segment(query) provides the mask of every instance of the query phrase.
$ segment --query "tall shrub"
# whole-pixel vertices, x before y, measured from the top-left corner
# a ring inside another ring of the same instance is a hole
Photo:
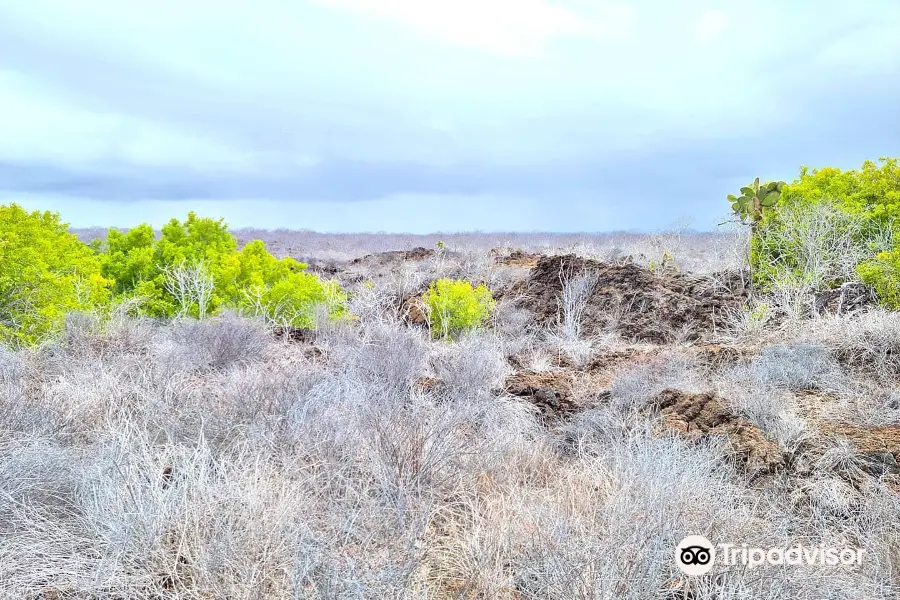
[[[117,294],[124,297],[138,297],[142,299],[144,312],[154,317],[169,317],[185,313],[198,317],[200,306],[185,307],[175,290],[179,287],[173,285],[172,275],[175,270],[188,268],[199,274],[211,276],[214,282],[222,278],[220,272],[224,257],[236,252],[237,242],[222,219],[201,218],[191,211],[184,222],[173,218],[162,228],[159,240],[150,225],[142,224],[124,233],[114,230],[109,231],[102,255],[103,273],[116,281],[115,289]],[[209,313],[217,312],[227,301],[220,293],[220,286],[216,285],[208,302]]]
[[[110,298],[112,281],[102,275],[100,261],[93,251],[70,232],[56,212],[28,212],[16,204],[0,206],[0,341],[11,344],[33,344],[41,341],[61,327],[66,312],[73,310],[88,310],[107,303]]]
[[[767,212],[761,220],[751,241],[750,263],[756,285],[765,290],[786,284],[814,289],[835,287],[850,279],[861,279],[876,289],[883,298],[891,297],[900,282],[890,265],[896,263],[894,244],[896,226],[900,215],[900,165],[897,158],[881,158],[878,162],[865,161],[859,170],[845,170],[829,167],[818,169],[801,168],[800,176],[782,190],[778,211]]]
[[[140,297],[146,313],[156,317],[191,316],[198,317],[214,314],[227,307],[262,316],[279,325],[312,327],[316,309],[322,306],[333,319],[343,314],[346,297],[337,285],[305,272],[306,265],[289,257],[278,259],[267,251],[262,241],[254,240],[238,251],[237,242],[222,219],[201,218],[191,211],[186,221],[170,220],[162,229],[158,241],[150,225],[143,224],[125,233],[111,230],[102,249],[104,274],[116,280],[115,292],[124,297]]]
[[[893,224],[900,216],[900,159],[883,157],[877,161],[865,160],[860,169],[845,170],[829,167],[818,169],[801,168],[800,176],[788,186],[783,196],[784,203],[805,205],[826,201],[834,202],[841,208],[853,214],[860,214],[874,224]]]

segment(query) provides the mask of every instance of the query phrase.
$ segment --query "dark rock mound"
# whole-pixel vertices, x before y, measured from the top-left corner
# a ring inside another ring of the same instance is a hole
[[[422,297],[422,293],[412,293],[404,296],[401,302],[400,309],[400,317],[403,322],[409,325],[420,326],[428,326],[428,317],[427,306]]]
[[[875,296],[870,288],[860,283],[847,282],[839,288],[816,293],[813,299],[813,309],[818,314],[835,314],[840,315],[857,311],[875,303]]]
[[[496,263],[500,265],[514,267],[522,267],[533,268],[538,262],[540,255],[527,252],[521,249],[516,249],[506,252],[496,248],[491,250],[490,254]]]
[[[350,265],[356,266],[365,265],[382,266],[398,264],[409,261],[420,261],[434,256],[435,252],[434,250],[422,247],[417,247],[410,250],[387,251],[370,254],[351,260]]]
[[[657,396],[656,402],[661,414],[663,428],[692,439],[698,439],[708,436],[726,436],[737,463],[748,473],[755,477],[761,475],[771,473],[786,465],[785,457],[778,445],[768,440],[757,426],[738,416],[720,398],[713,394],[691,394],[672,389],[666,389]]]
[[[663,344],[679,339],[690,341],[698,340],[722,322],[726,311],[739,307],[746,301],[747,289],[743,275],[738,272],[723,272],[705,276],[674,272],[656,273],[634,264],[610,264],[569,255],[540,258],[527,280],[516,290],[521,296],[520,305],[533,312],[537,325],[552,326],[560,318],[563,281],[587,273],[596,276],[596,282],[589,291],[582,321],[584,335],[592,335],[612,329],[632,340]]]
[[[572,397],[573,374],[566,370],[542,372],[519,372],[507,379],[505,387],[505,391],[511,395],[525,399],[536,405],[545,421],[556,421],[576,411],[580,408]]]
[[[278,326],[273,329],[273,333],[276,339],[287,340],[300,343],[312,344],[316,338],[316,334],[315,330],[304,328],[300,328],[289,326]]]

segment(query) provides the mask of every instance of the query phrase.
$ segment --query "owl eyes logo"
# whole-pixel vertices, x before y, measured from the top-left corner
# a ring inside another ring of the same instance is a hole
[[[713,544],[703,536],[692,535],[685,538],[677,545],[675,554],[676,562],[681,570],[688,575],[701,575],[710,571],[715,561],[715,552]]]
[[[711,557],[710,553],[710,549],[699,546],[691,546],[681,550],[680,561],[686,565],[705,565],[709,562]]]

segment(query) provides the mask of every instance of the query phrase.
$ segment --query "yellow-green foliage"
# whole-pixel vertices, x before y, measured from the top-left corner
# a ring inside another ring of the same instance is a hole
[[[891,265],[898,262],[891,256],[899,250],[874,256],[884,248],[885,230],[897,231],[900,215],[900,158],[880,158],[878,162],[865,160],[860,169],[845,170],[829,167],[818,169],[801,168],[799,177],[783,189],[780,202],[781,210],[765,214],[751,243],[750,263],[754,274],[754,283],[765,289],[780,280],[803,281],[809,278],[804,266],[809,261],[804,251],[808,249],[811,236],[850,239],[858,261],[870,256],[859,264],[857,271],[864,282],[874,287],[887,305],[891,303],[900,281]],[[816,230],[805,228],[797,229],[796,211],[807,212],[827,204],[831,209],[818,212],[827,217],[827,222],[820,223]],[[815,282],[827,286],[839,285],[841,280]],[[900,297],[893,305],[900,307]]]
[[[880,253],[873,259],[862,263],[857,266],[857,271],[862,281],[874,289],[881,304],[893,310],[900,310],[900,248],[895,248],[894,250]]]
[[[333,318],[343,315],[346,297],[335,283],[322,281],[317,277],[305,272],[306,265],[289,257],[278,259],[267,251],[263,242],[256,239],[237,251],[237,242],[222,219],[202,218],[191,212],[183,223],[174,218],[163,227],[158,241],[150,225],[142,224],[125,234],[110,230],[102,255],[104,275],[116,280],[115,292],[123,297],[137,296],[143,300],[144,311],[152,316],[171,317],[179,312],[177,300],[166,289],[166,272],[183,264],[202,264],[213,283],[213,291],[207,314],[214,314],[225,307],[233,307],[253,314],[262,315],[279,324],[300,327],[312,327],[314,306],[325,305]],[[200,308],[193,305],[187,313],[196,316]]]
[[[109,302],[111,281],[101,275],[101,263],[93,251],[68,232],[68,225],[61,222],[58,214],[49,212],[28,212],[16,204],[0,206],[0,342],[10,344],[31,344],[39,342],[59,329],[67,311],[87,310]]]
[[[178,314],[201,315],[199,303],[182,307],[167,285],[169,273],[183,265],[200,266],[201,278],[211,283],[212,291],[202,314],[213,314],[227,307],[262,316],[280,325],[313,327],[317,307],[324,306],[329,317],[336,318],[346,314],[346,295],[335,282],[323,281],[305,271],[306,265],[291,258],[278,259],[267,251],[262,241],[252,241],[239,251],[236,240],[222,220],[196,217],[192,212],[184,222],[173,219],[163,227],[158,240],[152,226],[143,224],[124,232],[110,230],[105,241],[85,245],[77,239],[55,213],[27,212],[16,205],[0,206],[0,343],[24,345],[41,342],[59,330],[67,311],[107,308],[112,300],[140,298],[142,313],[163,318]]]
[[[346,295],[335,282],[321,280],[305,271],[307,265],[289,257],[278,259],[267,251],[262,241],[256,240],[246,245],[241,251],[224,256],[216,276],[217,286],[230,305],[255,313],[264,314],[271,320],[281,325],[308,328],[314,326],[313,311],[317,305],[324,305],[333,319],[345,315]]]
[[[859,170],[843,170],[829,167],[811,170],[807,167],[801,167],[800,177],[790,184],[783,195],[783,202],[790,204],[805,204],[823,201],[831,201],[850,213],[861,213],[872,219],[884,222],[900,217],[900,159],[883,157],[876,162],[867,159]]]
[[[474,287],[470,282],[461,280],[440,279],[433,282],[424,296],[434,337],[455,337],[461,333],[482,326],[490,316],[495,304],[492,294],[484,284]]]
[[[260,297],[265,313],[270,320],[278,324],[306,328],[312,328],[316,326],[314,311],[316,306],[324,306],[331,318],[338,318],[346,315],[346,296],[335,281],[323,281],[309,273],[292,273],[291,275],[269,287],[264,288],[264,292]]]
[[[162,229],[160,239],[156,239],[154,231],[150,225],[142,224],[124,233],[110,229],[102,255],[103,275],[116,281],[115,292],[122,297],[141,297],[145,314],[158,317],[171,317],[180,310],[175,298],[165,290],[166,270],[182,264],[203,264],[216,283],[222,279],[220,272],[224,257],[236,253],[237,243],[222,220],[198,217],[191,211],[183,224],[176,219],[170,220]],[[217,285],[209,306],[210,312],[214,313],[227,302]]]

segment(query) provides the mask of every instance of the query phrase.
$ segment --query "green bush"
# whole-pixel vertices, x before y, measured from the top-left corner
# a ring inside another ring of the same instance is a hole
[[[880,303],[891,310],[900,310],[900,247],[895,249],[879,253],[873,259],[860,263],[857,268],[858,273],[862,281],[874,289]]]
[[[336,319],[346,315],[346,295],[334,281],[323,281],[309,273],[292,273],[291,275],[269,287],[262,288],[262,294],[257,297],[261,300],[262,312],[272,322],[278,325],[287,325],[300,328],[313,328],[317,326],[315,310],[321,306],[329,318]]]
[[[454,338],[461,333],[482,326],[492,313],[495,303],[490,291],[484,284],[474,287],[470,282],[461,280],[439,279],[431,284],[424,297],[428,311],[432,332],[435,337]]]
[[[314,327],[320,308],[330,319],[346,315],[346,295],[335,282],[322,280],[306,271],[306,265],[291,258],[278,259],[268,252],[261,240],[252,241],[239,251],[236,240],[222,219],[199,218],[192,211],[183,223],[174,218],[162,228],[159,239],[150,225],[144,223],[124,233],[110,229],[105,241],[84,245],[71,233],[56,213],[28,213],[16,204],[0,207],[0,343],[36,344],[61,329],[67,311],[89,311],[109,307],[112,301],[139,301],[141,314],[162,318],[213,315],[228,307],[263,317],[276,324],[300,327]]]
[[[66,313],[75,310],[89,310],[109,303],[112,281],[102,276],[100,261],[93,251],[68,231],[68,225],[60,221],[59,214],[50,212],[28,212],[16,204],[0,206],[0,343],[21,345],[39,343],[60,329]]]
[[[123,234],[112,229],[101,249],[104,275],[116,281],[115,292],[120,297],[140,297],[145,314],[163,318],[179,315],[199,316],[216,314],[226,307],[236,308],[246,313],[266,317],[270,322],[298,327],[312,327],[316,306],[325,306],[329,315],[334,319],[344,314],[346,297],[337,285],[305,272],[306,265],[289,257],[278,259],[267,251],[262,241],[256,239],[237,251],[237,242],[222,219],[201,218],[191,211],[183,223],[174,218],[162,228],[160,239],[156,239],[152,228],[145,223]],[[172,282],[179,277],[188,282],[187,294]],[[190,293],[205,286],[210,288],[208,297]]]
[[[144,313],[156,317],[171,317],[181,313],[199,317],[201,306],[185,306],[166,284],[173,270],[187,266],[194,266],[198,273],[204,273],[218,284],[224,275],[220,272],[226,256],[237,253],[237,241],[229,232],[223,220],[198,217],[191,211],[185,223],[172,219],[162,229],[158,241],[151,226],[143,223],[124,234],[114,229],[108,232],[106,243],[100,247],[104,276],[114,280],[117,297],[137,297],[141,299]],[[216,285],[204,311],[214,315],[229,299],[221,294],[221,286]]]
[[[829,167],[811,170],[807,167],[802,167],[799,178],[789,185],[783,194],[783,202],[787,204],[799,204],[806,205],[826,201],[834,202],[841,208],[852,214],[860,214],[875,224],[891,224],[900,217],[900,159],[883,157],[876,162],[867,159],[859,170],[843,170]]]
[[[857,277],[857,265],[883,251],[891,248],[891,233],[875,226],[862,215],[849,212],[833,203],[823,201],[815,204],[786,206],[782,208],[777,218],[758,231],[751,240],[750,260],[755,285],[766,291],[776,285],[800,286],[812,289],[831,289]]]
[[[897,159],[881,158],[879,164],[867,160],[859,170],[817,169],[801,168],[800,176],[783,189],[777,210],[765,213],[751,240],[750,263],[754,284],[765,291],[777,286],[804,287],[814,289],[828,289],[857,277],[881,290],[882,298],[889,298],[890,281],[880,281],[890,273],[883,260],[871,263],[877,254],[892,250],[896,218],[900,213],[900,167]]]

